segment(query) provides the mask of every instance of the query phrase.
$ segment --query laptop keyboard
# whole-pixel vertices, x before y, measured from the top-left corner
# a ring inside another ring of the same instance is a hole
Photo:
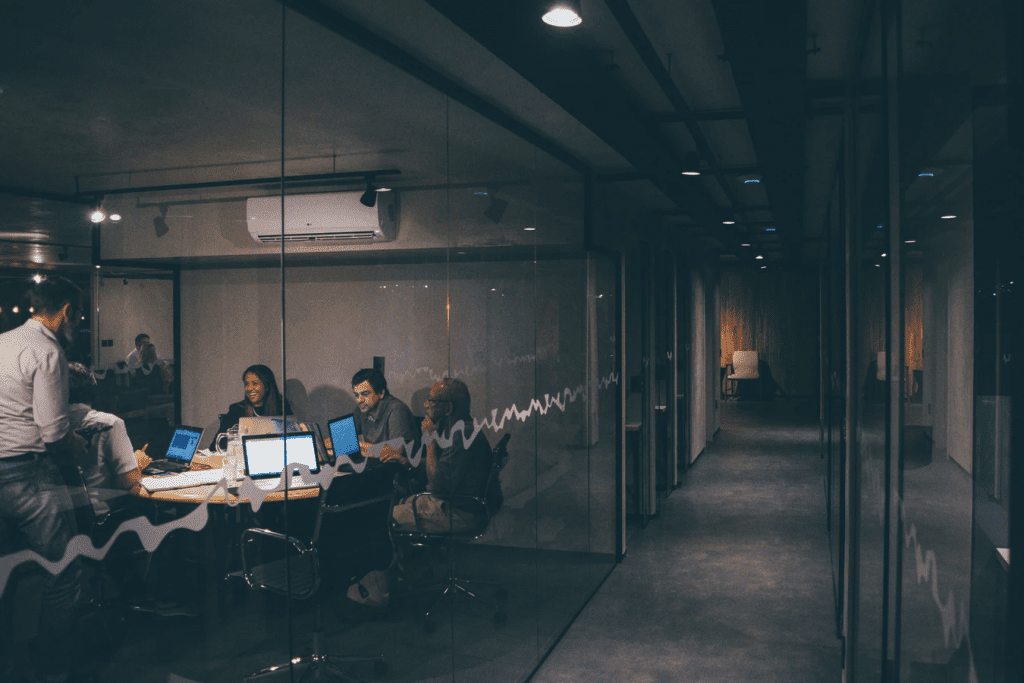
[[[163,476],[145,477],[140,480],[141,485],[150,492],[213,484],[219,482],[223,475],[223,469],[216,468],[196,471],[191,471]]]

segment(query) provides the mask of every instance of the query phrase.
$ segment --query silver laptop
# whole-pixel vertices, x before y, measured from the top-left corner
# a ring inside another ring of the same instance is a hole
[[[243,436],[243,446],[246,475],[260,488],[268,490],[277,488],[287,465],[293,472],[289,488],[310,488],[318,485],[315,475],[319,472],[319,464],[316,454],[316,445],[312,431],[286,435],[272,434],[248,436]],[[301,475],[295,465],[303,465],[307,467],[311,476]]]

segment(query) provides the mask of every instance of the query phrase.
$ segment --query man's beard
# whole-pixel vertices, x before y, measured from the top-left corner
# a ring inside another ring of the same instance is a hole
[[[58,340],[63,350],[68,351],[74,346],[74,328],[69,318],[64,318],[58,330]]]

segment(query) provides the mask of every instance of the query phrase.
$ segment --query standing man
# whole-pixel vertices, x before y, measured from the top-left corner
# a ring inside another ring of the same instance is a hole
[[[77,529],[68,492],[54,461],[54,457],[81,457],[87,446],[84,439],[69,428],[68,367],[64,351],[72,345],[74,330],[81,316],[81,290],[63,277],[50,277],[33,286],[29,295],[35,314],[21,326],[0,335],[0,518],[24,537],[30,548],[51,562],[60,560]],[[61,683],[68,678],[68,656],[75,650],[72,642],[73,612],[79,589],[79,564],[77,559],[56,577],[47,573],[42,593],[38,627],[41,655],[36,667],[36,680]]]
[[[352,386],[358,409],[355,415],[355,427],[359,436],[361,453],[365,457],[378,457],[381,462],[395,462],[405,466],[409,464],[402,447],[397,444],[397,439],[418,444],[419,431],[409,407],[389,393],[384,375],[377,368],[360,369],[352,378]],[[379,450],[369,448],[378,444],[384,444]]]
[[[135,339],[135,347],[126,359],[127,370],[134,370],[142,365],[141,352],[143,347],[151,342],[148,334],[144,333],[139,333]],[[157,354],[157,361],[162,359]]]

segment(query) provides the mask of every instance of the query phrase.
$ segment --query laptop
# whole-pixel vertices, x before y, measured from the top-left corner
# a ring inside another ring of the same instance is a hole
[[[201,439],[203,432],[203,428],[179,425],[175,430],[164,458],[154,460],[142,470],[142,474],[147,475],[187,471],[190,467],[191,463]]]
[[[353,413],[329,420],[328,427],[333,448],[335,461],[343,454],[355,463],[362,463],[364,459],[361,452]],[[373,469],[381,465],[380,461],[376,458],[365,458],[365,469]],[[343,471],[355,471],[350,469],[350,465],[343,463]]]
[[[314,434],[309,431],[285,436],[277,434],[243,436],[243,446],[246,475],[260,488],[269,490],[277,488],[280,481],[282,472],[285,468],[285,451],[287,446],[287,457],[288,465],[302,464],[308,468],[311,475],[316,475],[319,471]],[[313,477],[307,478],[299,476],[299,470],[294,468],[290,488],[307,488],[317,486],[318,482]]]

